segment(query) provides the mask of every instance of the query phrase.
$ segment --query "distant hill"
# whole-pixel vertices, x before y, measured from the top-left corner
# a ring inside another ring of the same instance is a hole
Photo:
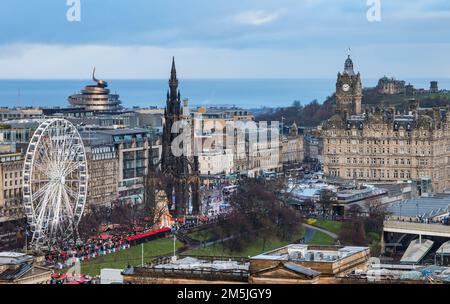
[[[266,108],[262,111],[255,114],[256,121],[281,121],[284,116],[284,124],[289,125],[295,122],[300,126],[309,127],[313,127],[330,118],[335,112],[335,94],[329,97],[321,104],[316,100],[302,106],[299,102],[294,102],[292,106],[280,108]],[[408,110],[408,102],[403,94],[393,95],[388,95],[380,94],[373,88],[363,89],[362,108],[375,106],[379,105],[385,107],[390,106],[394,106],[400,111]],[[421,107],[441,107],[450,105],[450,93],[444,92],[439,93],[432,93],[416,95],[414,99],[419,100]]]
[[[256,116],[256,121],[279,121],[281,122],[284,117],[284,124],[289,125],[295,122],[300,126],[315,126],[319,124],[323,121],[331,117],[334,113],[334,96],[328,98],[322,105],[315,100],[304,106],[294,102],[293,106],[281,108],[274,108],[266,111]]]
[[[363,93],[363,97],[362,101],[363,107],[368,107],[380,105],[381,106],[393,106],[400,111],[404,111],[408,109],[408,100],[403,94],[391,95],[385,95],[377,93],[376,89],[370,88],[372,89],[364,89]],[[437,93],[431,93],[417,94],[413,97],[418,101],[419,101],[420,107],[427,108],[438,107],[442,107],[450,105],[450,92],[441,92]]]

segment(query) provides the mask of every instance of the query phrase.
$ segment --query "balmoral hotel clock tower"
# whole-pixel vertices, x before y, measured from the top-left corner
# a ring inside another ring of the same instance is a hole
[[[336,86],[336,112],[343,116],[360,114],[361,112],[362,89],[360,73],[356,74],[354,73],[353,64],[349,54],[347,59],[345,62],[345,67],[343,73],[338,73],[337,81]]]

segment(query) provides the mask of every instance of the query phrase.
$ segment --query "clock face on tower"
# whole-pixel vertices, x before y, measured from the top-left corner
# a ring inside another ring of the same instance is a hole
[[[342,88],[344,92],[348,92],[350,89],[350,85],[348,84],[344,84],[342,87]]]

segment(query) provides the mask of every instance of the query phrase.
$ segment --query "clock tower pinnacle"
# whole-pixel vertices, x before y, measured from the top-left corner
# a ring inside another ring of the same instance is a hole
[[[361,112],[362,89],[360,73],[355,74],[354,69],[353,62],[349,53],[344,66],[344,70],[342,73],[338,72],[336,87],[336,112],[342,116],[360,114]]]

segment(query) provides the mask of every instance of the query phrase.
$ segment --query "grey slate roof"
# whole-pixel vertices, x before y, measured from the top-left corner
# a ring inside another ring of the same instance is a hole
[[[320,272],[318,272],[312,269],[304,267],[300,265],[293,263],[287,262],[282,264],[288,269],[303,275],[310,277],[316,277],[320,275]]]
[[[14,280],[19,278],[31,269],[33,266],[25,263],[25,264],[20,265],[17,269],[8,269],[1,273],[0,276],[0,280],[7,280],[9,281]]]

